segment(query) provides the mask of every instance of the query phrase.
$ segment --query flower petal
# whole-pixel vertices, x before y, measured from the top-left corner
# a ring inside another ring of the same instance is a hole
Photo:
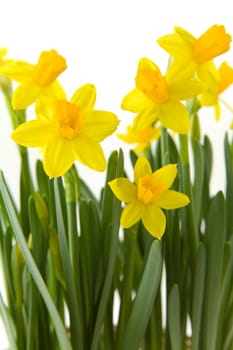
[[[175,164],[168,164],[159,169],[155,171],[152,175],[156,182],[161,183],[165,186],[165,189],[167,189],[171,186],[174,181],[177,174],[177,165]]]
[[[74,94],[72,96],[70,102],[79,106],[83,109],[89,109],[93,108],[96,100],[96,89],[94,85],[90,84],[85,84],[76,90]]]
[[[43,157],[43,163],[45,171],[50,178],[58,177],[64,175],[69,169],[72,165],[75,159],[75,156],[73,152],[71,144],[73,142],[60,138],[56,138],[54,141],[48,144],[42,149]]]
[[[43,96],[36,102],[35,107],[35,112],[37,116],[37,118],[42,120],[53,121],[54,119],[54,102],[56,99],[52,97],[47,97]]]
[[[106,162],[105,157],[103,151],[101,147],[96,141],[89,138],[88,136],[84,135],[79,135],[73,142],[73,149],[75,156],[75,158],[83,164],[94,170],[99,171],[104,171],[106,167]]]
[[[140,178],[146,175],[150,175],[152,172],[151,167],[149,162],[144,156],[140,156],[137,160],[134,169],[134,180],[137,185],[139,178]]]
[[[161,105],[159,118],[164,127],[168,128],[172,130],[181,134],[186,134],[189,132],[190,128],[190,120],[188,112],[186,108],[181,102],[173,101],[167,101],[167,102],[162,105]]]
[[[161,195],[157,202],[157,203],[161,208],[166,209],[174,209],[179,208],[185,206],[190,202],[189,198],[185,194],[172,190],[168,190]]]
[[[62,99],[66,100],[66,94],[60,83],[56,80],[51,84],[51,85],[43,89],[43,96],[47,96],[50,97],[52,96],[57,98],[58,99]]]
[[[53,125],[47,122],[40,120],[32,120],[22,124],[19,126],[12,132],[11,137],[17,144],[28,147],[42,147],[53,139],[55,135],[54,134],[54,130]]]
[[[121,215],[120,223],[123,228],[128,228],[132,226],[140,220],[143,212],[144,212],[144,205],[141,203],[137,201],[138,202],[132,202],[126,205],[126,206],[123,210],[122,214]]]
[[[116,178],[108,183],[115,196],[121,201],[128,203],[128,202],[132,202],[136,200],[137,200],[137,187],[131,182],[126,178]]]
[[[186,100],[190,98],[194,97],[198,95],[203,91],[204,87],[204,86],[201,82],[193,80],[187,80],[183,81],[175,82],[177,81],[171,82],[169,84],[169,95],[171,99],[178,100]]]
[[[139,89],[136,88],[132,90],[123,98],[121,105],[121,108],[124,110],[130,111],[135,113],[139,113],[147,107],[147,106],[151,104],[151,100],[142,93]]]
[[[84,131],[87,136],[96,141],[99,142],[103,140],[110,135],[115,131],[119,123],[119,121],[116,115],[110,112],[105,111],[93,110],[92,111],[84,113],[83,117],[84,125]]]
[[[146,207],[142,214],[142,221],[145,227],[150,234],[154,237],[160,239],[164,233],[166,225],[166,219],[165,215],[161,209],[156,205],[155,204],[151,204]]]
[[[3,65],[1,65],[0,70],[0,74],[4,75],[9,78],[18,82],[22,83],[29,80],[31,78],[34,67],[33,65],[27,63],[22,61],[9,60]]]
[[[36,85],[32,82],[27,82],[20,84],[16,89],[13,94],[12,100],[12,104],[14,109],[24,109],[33,103],[39,96],[41,92],[42,88]]]
[[[191,56],[191,53],[190,44],[184,41],[179,35],[175,34],[170,34],[163,36],[158,39],[157,42],[160,46],[161,47],[173,57],[182,58]]]
[[[143,110],[135,117],[134,121],[134,125],[135,131],[139,132],[148,125],[150,125],[154,123],[158,118],[160,109],[160,107],[151,102],[149,106]]]
[[[183,82],[186,80],[193,78],[197,65],[195,61],[192,57],[189,58],[183,57],[174,60],[168,70],[166,74],[166,80],[169,82]]]

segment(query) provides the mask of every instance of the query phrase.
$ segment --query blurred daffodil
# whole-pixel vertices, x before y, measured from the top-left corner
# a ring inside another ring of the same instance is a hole
[[[134,144],[136,145],[133,150],[137,153],[144,151],[149,147],[152,141],[157,140],[160,136],[160,127],[158,127],[151,125],[147,125],[143,128],[141,130],[137,130],[135,127],[134,123],[131,125],[127,126],[127,130],[126,134],[117,134],[118,137],[123,141],[130,144]]]
[[[200,80],[206,69],[207,70],[214,72],[215,68],[212,60],[216,57],[228,51],[230,47],[231,40],[231,36],[227,34],[223,25],[218,25],[214,24],[198,38],[196,38],[186,30],[177,26],[174,27],[174,33],[160,37],[157,41],[160,46],[167,51],[174,60],[174,61],[170,70],[170,75],[173,76],[179,75],[181,80],[185,77],[189,78],[193,76],[196,71]]]
[[[62,88],[56,79],[67,67],[65,59],[53,49],[49,51],[43,51],[40,56],[36,65],[33,65],[22,61],[10,60],[0,67],[0,74],[4,75],[9,78],[19,83],[18,87],[16,88],[12,97],[12,105],[14,109],[24,109],[36,101],[39,97],[46,96],[56,96],[61,94]]]
[[[127,203],[123,210],[121,217],[121,224],[123,228],[129,228],[140,220],[151,235],[159,239],[161,238],[164,233],[166,225],[166,217],[162,209],[175,209],[185,206],[189,203],[189,199],[185,194],[169,189],[173,182],[177,174],[177,166],[174,164],[169,164],[152,173],[152,170],[149,162],[144,156],[140,156],[135,164],[134,173],[134,183],[130,182],[127,178],[117,178],[109,182],[109,184],[115,196],[121,201]]]
[[[14,130],[11,136],[14,141],[19,144],[28,147],[40,147],[42,152],[44,168],[48,176],[52,178],[60,176],[67,172],[75,160],[76,160],[93,169],[99,171],[104,171],[106,166],[106,162],[103,151],[99,143],[115,131],[119,122],[117,118],[113,113],[105,111],[93,109],[96,98],[96,90],[94,85],[87,84],[76,90],[69,103],[64,99],[41,99],[37,105],[36,111],[38,118],[22,124]]]
[[[169,70],[164,77],[161,73],[159,67],[150,60],[146,58],[142,58],[139,62],[138,67],[137,74],[135,79],[136,87],[125,96],[121,104],[122,109],[137,113],[139,113],[135,120],[135,124],[138,130],[143,129],[146,125],[150,125],[159,118],[160,121],[163,126],[181,134],[188,134],[190,127],[190,119],[187,109],[181,101],[196,96],[202,90],[202,86],[198,81],[192,80],[179,81],[179,77],[169,77]]]
[[[221,102],[228,107],[227,103],[221,99],[221,95],[233,82],[233,69],[228,63],[224,61],[220,66],[218,70],[218,75],[214,74],[213,76],[210,72],[203,76],[203,81],[205,84],[206,88],[200,96],[200,104],[203,106],[213,106],[215,110],[215,117],[218,121],[220,117],[220,104]]]

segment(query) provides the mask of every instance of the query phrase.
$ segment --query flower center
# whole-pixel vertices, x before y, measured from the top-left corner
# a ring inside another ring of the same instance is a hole
[[[210,28],[196,40],[192,43],[192,53],[195,60],[200,64],[207,62],[229,50],[231,40],[231,36],[225,32],[224,26],[220,25],[215,25]]]
[[[150,99],[157,104],[161,104],[165,102],[168,98],[169,97],[167,84],[164,78],[159,71],[157,71],[147,68],[143,68],[145,69],[139,69],[135,80],[136,82],[136,87],[140,90]]]
[[[54,113],[56,120],[56,133],[58,137],[65,138],[70,140],[75,138],[79,134],[81,129],[83,125],[81,115],[81,109],[78,105],[72,104],[64,100],[59,100],[55,102],[54,107]]]
[[[40,56],[37,64],[35,65],[32,78],[34,82],[38,85],[42,87],[45,87],[50,85],[55,81],[59,74],[61,74],[66,68],[67,67],[65,59],[54,50],[49,50],[51,51],[46,51],[42,52]]]
[[[146,175],[142,177],[141,177],[138,182],[138,191],[137,196],[138,194],[138,199],[145,204],[149,204],[154,202],[159,199],[159,198],[164,191],[165,191],[165,187],[161,183],[157,183],[152,175]]]

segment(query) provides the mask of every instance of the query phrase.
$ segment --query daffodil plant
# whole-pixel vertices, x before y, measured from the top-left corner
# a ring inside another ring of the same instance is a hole
[[[58,78],[67,68],[66,59],[54,49],[42,52],[34,65],[9,57],[6,49],[0,49],[0,86],[12,123],[12,131],[8,142],[14,141],[18,146],[21,167],[19,173],[19,198],[14,197],[3,168],[0,173],[0,252],[5,289],[0,294],[0,312],[11,350],[142,350],[233,350],[233,143],[230,126],[226,131],[223,146],[225,158],[220,165],[225,168],[225,183],[219,192],[213,193],[210,188],[213,161],[212,140],[202,132],[201,110],[212,107],[213,116],[219,124],[226,108],[233,109],[224,98],[224,93],[233,84],[233,67],[225,60],[217,67],[214,59],[230,50],[231,37],[222,25],[213,25],[197,38],[181,27],[174,27],[174,33],[160,37],[157,44],[168,53],[167,71],[163,73],[151,59],[143,57],[139,61],[131,91],[122,96],[121,116],[104,109],[94,109],[99,90],[91,83],[82,84],[69,99]],[[105,182],[98,185],[100,192],[99,198],[90,183],[79,174],[80,163],[94,172],[105,172]],[[117,136],[120,149],[113,149],[107,160],[101,141]],[[125,134],[118,131],[119,122],[124,118],[124,111],[132,112],[134,117]],[[31,147],[38,149],[38,160],[32,164],[29,156]],[[128,156],[131,169],[124,166]],[[128,143],[123,153],[121,142]]]

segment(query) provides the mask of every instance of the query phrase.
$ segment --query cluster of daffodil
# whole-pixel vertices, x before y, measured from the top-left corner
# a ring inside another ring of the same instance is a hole
[[[191,324],[192,350],[231,350],[233,346],[232,322],[233,306],[233,217],[231,213],[233,205],[233,158],[232,145],[227,134],[224,141],[226,178],[226,193],[210,194],[210,183],[212,159],[211,143],[207,136],[201,137],[198,112],[205,106],[214,106],[216,121],[221,117],[220,103],[227,104],[220,96],[233,82],[233,69],[225,60],[218,69],[214,59],[230,50],[231,37],[222,25],[213,25],[197,39],[182,27],[174,27],[174,33],[159,38],[157,42],[168,54],[168,67],[164,74],[154,62],[147,58],[140,58],[135,79],[135,86],[122,100],[122,109],[135,114],[132,125],[128,126],[126,134],[116,134],[120,139],[132,145],[130,157],[134,171],[134,180],[129,180],[122,150],[113,151],[107,162],[100,142],[118,131],[119,119],[114,113],[95,109],[96,87],[89,83],[79,87],[69,100],[58,79],[67,67],[66,60],[55,50],[43,51],[35,65],[7,57],[6,49],[0,49],[0,84],[13,124],[12,139],[18,144],[21,161],[19,210],[2,172],[0,176],[0,243],[7,298],[0,297],[0,310],[12,350],[51,349],[72,350],[140,350],[181,350],[187,347],[187,321]],[[106,171],[106,182],[98,199],[90,187],[79,175],[77,161],[96,171]],[[31,173],[27,147],[39,148],[42,161],[38,160],[34,179]],[[117,294],[120,302],[118,320],[114,321]],[[166,282],[166,293],[162,292],[162,275]],[[194,174],[191,181],[190,166]],[[190,151],[193,161],[190,165]],[[166,305],[166,318],[163,310]]]

